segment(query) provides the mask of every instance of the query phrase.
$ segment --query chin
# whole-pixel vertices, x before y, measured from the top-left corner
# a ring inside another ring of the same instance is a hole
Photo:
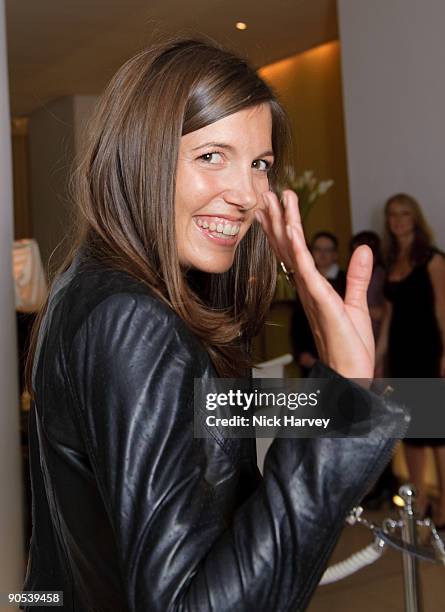
[[[195,263],[192,267],[200,271],[212,274],[222,274],[228,271],[232,267],[233,263],[233,257],[229,260],[221,261],[212,261]]]
[[[198,257],[197,253],[193,253],[192,256],[186,258],[186,264],[184,264],[186,268],[193,269],[203,272],[213,274],[222,274],[228,271],[233,266],[235,252],[227,253],[203,253],[201,252]]]
[[[228,271],[232,266],[234,262],[236,251],[238,245],[236,244],[228,248],[222,248],[221,245],[210,245],[206,243],[192,244],[191,241],[179,245],[178,252],[180,262],[182,267],[186,269],[192,269],[210,274],[222,274]]]

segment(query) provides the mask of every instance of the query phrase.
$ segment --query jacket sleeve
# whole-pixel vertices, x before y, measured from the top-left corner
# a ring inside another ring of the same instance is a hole
[[[225,525],[212,489],[205,477],[206,459],[201,440],[193,437],[193,380],[197,373],[193,344],[173,316],[168,316],[147,296],[119,295],[107,300],[96,308],[75,334],[68,364],[71,382],[77,399],[77,414],[93,468],[115,534],[130,610],[140,612],[164,612],[287,611],[304,610],[320,578],[350,508],[357,503],[389,458],[394,441],[382,436],[364,439],[275,439],[267,455],[262,483],[238,510],[230,526]],[[375,426],[387,435],[400,430],[403,413],[387,406]],[[336,375],[320,366],[317,377]]]

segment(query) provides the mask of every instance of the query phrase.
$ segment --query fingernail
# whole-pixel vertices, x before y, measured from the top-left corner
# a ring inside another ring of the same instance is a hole
[[[360,265],[365,266],[369,263],[368,262],[370,255],[370,250],[367,249],[369,248],[361,248],[359,252],[359,257],[358,262],[359,260]]]
[[[267,196],[267,192],[262,194],[263,200],[265,204],[266,208],[270,207],[269,206],[269,201]]]

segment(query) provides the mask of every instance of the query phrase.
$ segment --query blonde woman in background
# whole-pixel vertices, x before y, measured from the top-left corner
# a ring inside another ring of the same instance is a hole
[[[385,206],[385,226],[384,247],[387,264],[387,278],[384,290],[385,296],[385,312],[381,327],[376,355],[376,376],[383,376],[385,361],[390,377],[405,378],[436,378],[445,376],[445,257],[433,244],[432,235],[418,203],[412,196],[400,193],[389,198]],[[445,527],[445,439],[439,438],[426,439],[406,438],[405,450],[410,479],[417,488],[419,514],[425,514],[428,504],[428,497],[425,489],[424,478],[427,445],[433,447],[440,483],[440,496],[434,507],[433,518],[438,526]]]

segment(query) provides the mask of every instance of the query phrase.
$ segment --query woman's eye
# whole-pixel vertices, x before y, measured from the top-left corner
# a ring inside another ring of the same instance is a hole
[[[210,153],[206,153],[200,156],[200,159],[208,163],[213,164],[218,164],[222,163],[222,156],[220,153],[216,152],[212,152]]]
[[[255,160],[252,164],[252,168],[253,167],[261,171],[266,172],[270,169],[271,165],[272,164],[268,161],[263,159],[257,159],[259,160]]]

